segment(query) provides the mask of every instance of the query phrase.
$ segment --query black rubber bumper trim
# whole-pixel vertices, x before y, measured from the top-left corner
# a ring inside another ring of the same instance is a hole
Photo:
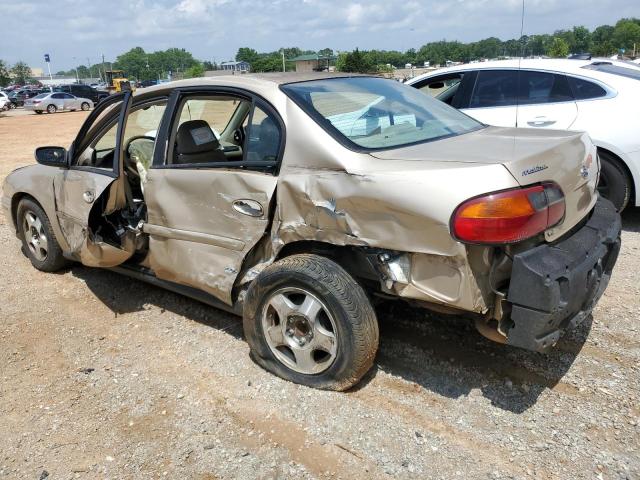
[[[607,286],[620,249],[621,220],[612,203],[605,199],[599,199],[587,223],[572,235],[554,244],[542,245],[514,256],[512,274],[507,299],[512,304],[511,315],[512,325],[507,334],[507,344],[535,351],[545,351],[552,347],[566,330],[574,328],[588,316]]]

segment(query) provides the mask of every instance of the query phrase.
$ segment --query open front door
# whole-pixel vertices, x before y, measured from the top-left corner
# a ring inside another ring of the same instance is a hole
[[[68,152],[69,168],[58,172],[54,178],[54,186],[57,217],[63,233],[70,246],[70,255],[87,266],[110,267],[120,264],[132,256],[135,251],[134,240],[129,232],[124,232],[118,237],[104,230],[105,217],[128,207],[128,186],[124,171],[123,133],[125,129],[127,116],[131,105],[131,94],[127,92],[110,97],[98,106],[88,117]]]

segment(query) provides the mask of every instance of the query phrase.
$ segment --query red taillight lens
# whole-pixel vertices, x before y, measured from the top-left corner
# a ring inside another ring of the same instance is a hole
[[[452,232],[455,238],[463,242],[486,244],[496,244],[513,243],[530,238],[555,225],[563,219],[565,212],[565,205],[564,196],[559,186],[554,183],[547,183],[530,187],[514,189],[486,195],[466,201],[457,208],[452,217]]]

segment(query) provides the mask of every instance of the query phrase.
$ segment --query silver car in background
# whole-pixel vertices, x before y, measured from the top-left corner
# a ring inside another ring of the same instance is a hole
[[[86,111],[90,109],[93,104],[92,100],[85,98],[77,97],[69,93],[57,92],[43,93],[25,101],[24,106],[25,110],[34,110],[38,115],[45,111],[48,113],[55,113],[59,111],[70,111],[81,110]]]

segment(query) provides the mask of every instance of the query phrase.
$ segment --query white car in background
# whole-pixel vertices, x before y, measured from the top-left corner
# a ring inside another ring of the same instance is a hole
[[[6,93],[1,91],[0,92],[0,111],[4,110],[10,101]]]
[[[599,190],[602,195],[608,198],[622,211],[629,203],[640,207],[640,67],[632,63],[610,60],[524,59],[520,61],[516,59],[460,65],[435,71],[414,78],[405,82],[459,109],[470,116],[488,125],[509,127],[542,128],[587,131],[598,150],[601,166]]]

